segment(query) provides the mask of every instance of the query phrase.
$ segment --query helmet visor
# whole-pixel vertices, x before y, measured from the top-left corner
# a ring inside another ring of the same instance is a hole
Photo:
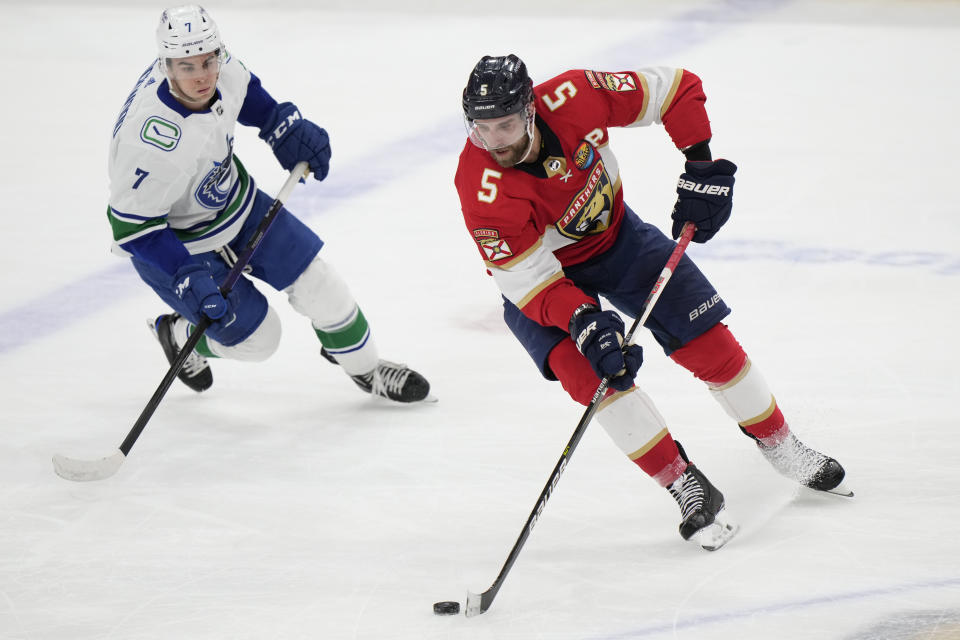
[[[208,76],[215,79],[219,73],[223,59],[222,48],[210,53],[180,58],[168,58],[164,60],[168,77],[180,81],[188,81],[201,79]]]
[[[516,113],[497,118],[471,120],[465,116],[464,121],[468,136],[472,143],[481,148],[488,150],[500,149],[514,144],[520,140],[525,134],[532,135],[533,117],[533,109],[529,107]]]

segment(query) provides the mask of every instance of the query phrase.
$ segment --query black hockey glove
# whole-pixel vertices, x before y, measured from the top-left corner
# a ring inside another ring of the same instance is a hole
[[[642,363],[642,347],[635,345],[623,346],[624,323],[615,311],[601,311],[597,306],[583,305],[576,310],[571,317],[569,328],[570,333],[580,351],[584,355],[599,378],[610,377],[609,386],[617,391],[624,391],[632,387],[634,379]]]
[[[259,137],[270,145],[278,161],[285,170],[291,171],[299,161],[307,161],[314,176],[320,182],[327,176],[331,154],[328,135],[326,131],[309,120],[303,118],[295,105],[288,102],[278,104],[272,118],[261,130]]]
[[[685,223],[689,221],[696,225],[697,229],[692,239],[696,243],[704,243],[711,239],[729,218],[731,213],[734,176],[737,169],[736,164],[724,159],[720,159],[713,161],[686,161],[685,171],[679,178],[677,189],[678,197],[672,213],[672,237],[678,239]]]

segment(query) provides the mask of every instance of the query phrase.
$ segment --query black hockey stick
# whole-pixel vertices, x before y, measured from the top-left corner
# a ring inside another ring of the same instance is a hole
[[[493,583],[485,592],[478,594],[468,591],[465,609],[465,616],[472,617],[486,612],[492,604],[506,577],[538,520],[563,472],[607,390],[610,379],[608,376],[601,381],[554,469],[550,476],[499,574]],[[692,223],[686,223],[677,244],[641,309],[641,314],[632,324],[624,339],[624,344],[629,344],[637,328],[646,321],[659,297],[684,253],[696,229]]]
[[[132,428],[118,449],[110,455],[96,460],[84,460],[69,458],[57,453],[52,457],[56,474],[71,481],[92,481],[108,478],[117,472],[191,353],[213,321],[204,316],[196,326]],[[234,286],[254,253],[298,181],[307,174],[308,164],[304,161],[296,165],[269,209],[220,286],[221,293],[226,297]]]

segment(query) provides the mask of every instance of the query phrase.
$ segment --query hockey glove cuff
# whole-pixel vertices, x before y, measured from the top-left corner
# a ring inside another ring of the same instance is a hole
[[[719,159],[715,161],[686,161],[685,171],[679,178],[677,189],[678,197],[671,216],[673,220],[672,235],[674,239],[678,238],[686,222],[691,222],[698,228],[692,240],[701,244],[711,239],[729,218],[731,214],[734,177],[737,168],[735,164],[725,159]]]
[[[270,145],[276,158],[284,169],[291,171],[299,161],[307,161],[314,176],[320,182],[327,176],[331,151],[327,132],[309,120],[303,118],[295,105],[287,102],[277,105],[274,115],[261,130],[260,137]]]

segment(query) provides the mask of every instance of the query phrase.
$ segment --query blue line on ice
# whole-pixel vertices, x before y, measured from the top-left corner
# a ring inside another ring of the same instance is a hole
[[[688,618],[669,623],[664,623],[635,629],[612,635],[595,636],[590,640],[625,640],[653,636],[663,633],[679,630],[697,629],[711,625],[729,623],[762,615],[768,615],[786,611],[806,609],[827,605],[834,605],[883,597],[908,592],[929,589],[960,587],[960,578],[949,578],[845,593],[827,595],[801,600],[777,603],[746,609],[742,609]]]

